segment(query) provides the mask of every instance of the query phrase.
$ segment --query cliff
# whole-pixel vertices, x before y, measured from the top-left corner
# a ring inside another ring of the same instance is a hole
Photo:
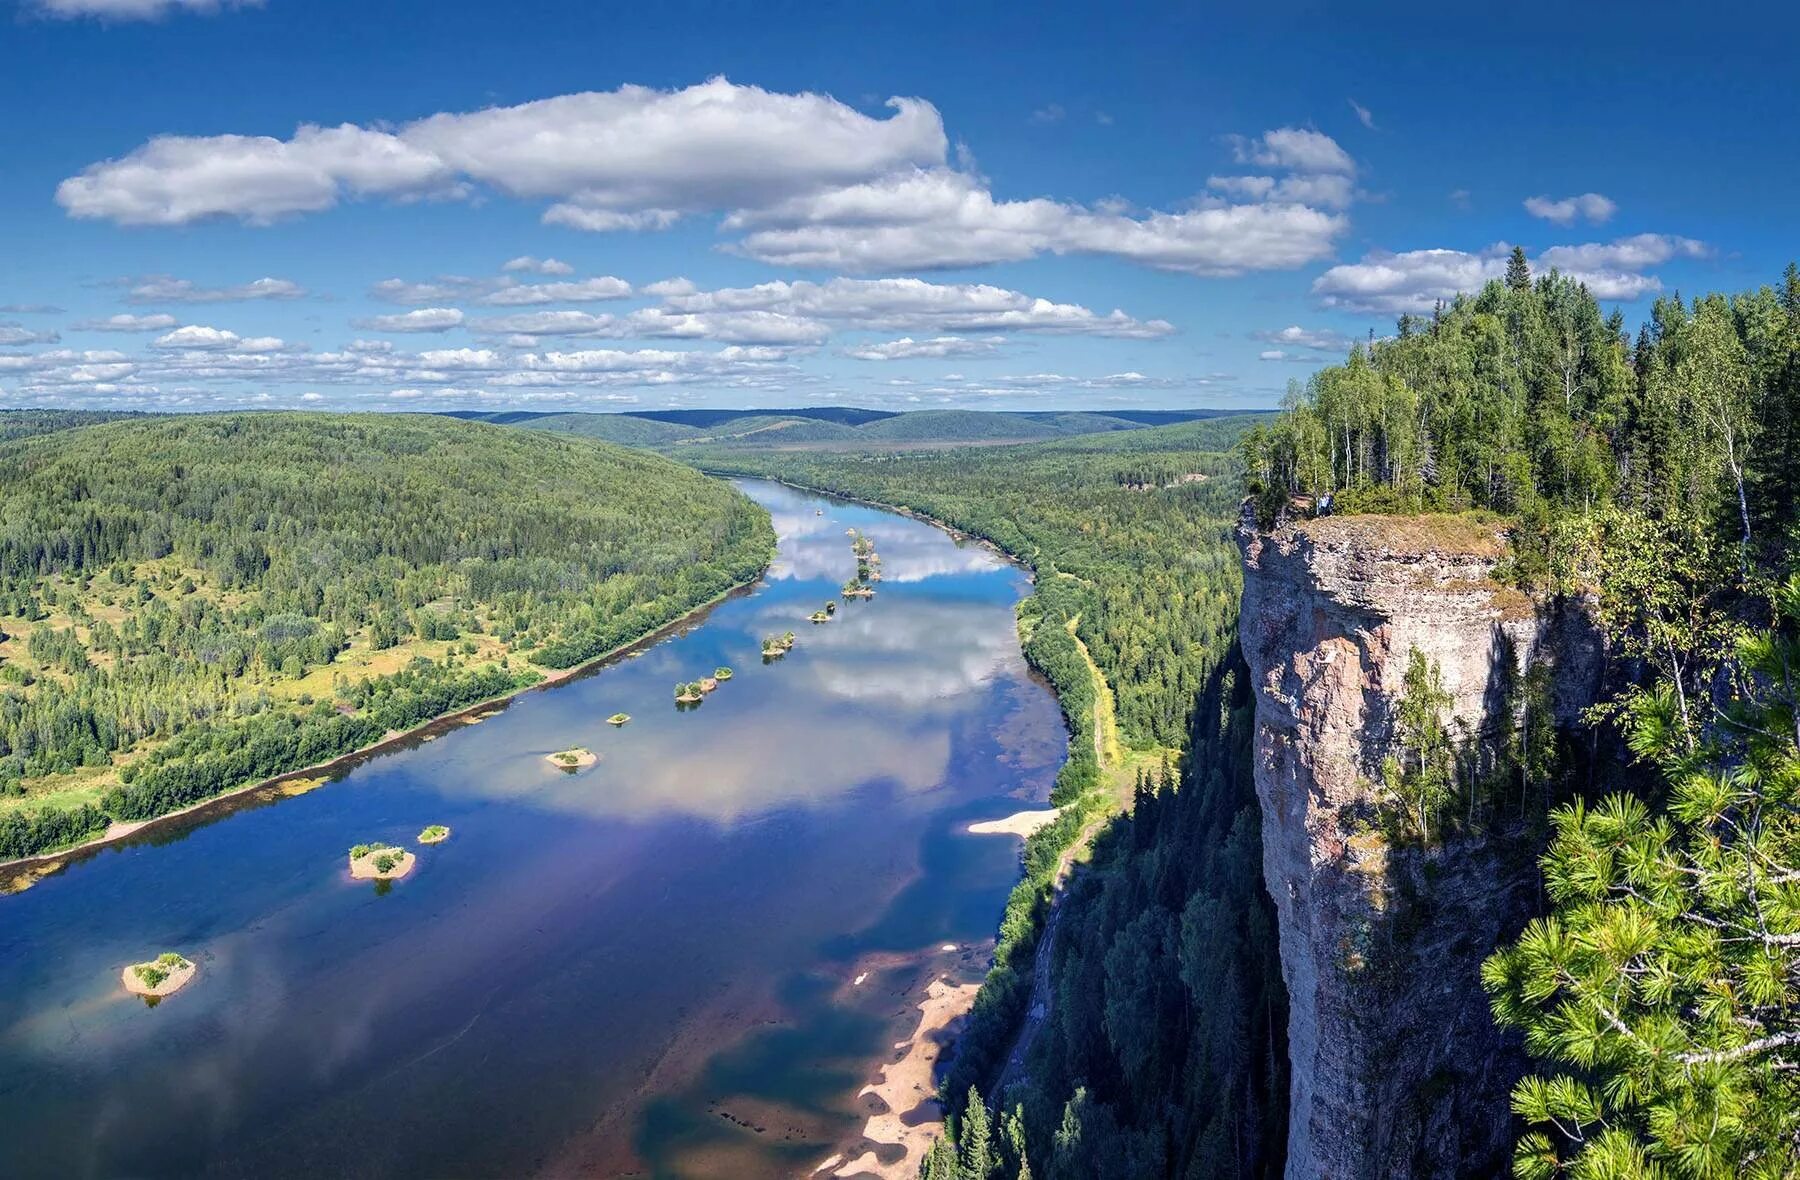
[[[1503,1173],[1511,1137],[1507,1093],[1526,1065],[1516,1042],[1494,1028],[1479,977],[1479,963],[1501,938],[1513,935],[1539,906],[1533,844],[1501,809],[1480,836],[1461,834],[1432,847],[1394,837],[1384,819],[1379,767],[1394,743],[1394,715],[1412,648],[1439,664],[1451,701],[1449,727],[1478,743],[1516,707],[1508,688],[1532,661],[1550,667],[1553,709],[1564,724],[1595,698],[1602,665],[1601,642],[1580,605],[1538,603],[1492,579],[1505,542],[1493,528],[1462,517],[1343,517],[1297,522],[1263,533],[1248,518],[1238,531],[1246,568],[1240,635],[1256,693],[1255,781],[1263,812],[1264,878],[1278,913],[1281,962],[1290,1001],[1291,1103],[1287,1176],[1335,1180],[1484,1175]]]

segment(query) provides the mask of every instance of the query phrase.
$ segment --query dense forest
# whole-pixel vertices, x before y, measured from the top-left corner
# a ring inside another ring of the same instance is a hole
[[[1071,727],[1071,757],[1058,780],[1056,802],[1076,805],[1027,842],[1022,880],[1003,918],[994,962],[943,1082],[954,1129],[925,1165],[931,1177],[1274,1176],[1281,1172],[1286,1122],[1285,1000],[1276,959],[1274,914],[1262,887],[1259,814],[1250,773],[1251,700],[1234,633],[1241,576],[1232,536],[1243,485],[1230,448],[1258,419],[1239,417],[984,450],[845,455],[712,452],[691,459],[712,468],[763,474],[918,511],[996,543],[1033,565],[1038,590],[1020,609],[1026,655],[1056,686]],[[1059,856],[1084,832],[1094,832],[1093,854],[1064,895],[1049,953],[1056,993],[1019,1069],[1006,1066],[1030,997],[1031,973]],[[1140,755],[1110,770],[1128,808],[1094,825],[1118,799],[1090,788],[1093,679],[1069,638],[1070,622],[1115,696],[1118,728]]]
[[[1288,513],[1487,509],[1511,522],[1510,580],[1541,595],[1585,596],[1614,656],[1612,696],[1589,714],[1589,738],[1615,742],[1624,765],[1598,788],[1553,758],[1542,864],[1549,912],[1490,957],[1483,974],[1499,1022],[1520,1029],[1540,1068],[1516,1087],[1512,1106],[1528,1128],[1516,1142],[1516,1176],[1779,1177],[1800,1171],[1800,847],[1794,809],[1800,789],[1800,580],[1793,557],[1800,521],[1800,269],[1789,267],[1781,284],[1734,295],[1660,299],[1634,338],[1578,284],[1554,272],[1534,279],[1517,253],[1506,278],[1427,317],[1402,317],[1395,333],[1293,390],[1283,417],[1245,438],[1250,487],[1265,521]],[[1446,823],[1457,741],[1443,732],[1431,668],[1409,668],[1389,792],[1415,837],[1430,842]]]
[[[0,859],[77,841],[116,819],[142,819],[243,784],[340,754],[445,712],[513,690],[632,641],[758,574],[774,548],[768,516],[732,489],[658,457],[579,440],[421,415],[234,414],[133,419],[44,433],[0,447]]]

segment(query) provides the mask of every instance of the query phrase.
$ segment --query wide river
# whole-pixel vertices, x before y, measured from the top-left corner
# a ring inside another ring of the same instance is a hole
[[[1066,744],[1053,696],[1023,665],[1012,616],[1028,580],[987,551],[905,518],[760,482],[740,485],[775,517],[780,554],[764,581],[633,658],[519,698],[478,724],[454,726],[375,755],[309,793],[260,792],[91,853],[0,905],[0,1176],[507,1176],[550,1174],[752,1177],[806,1174],[836,1149],[852,1149],[872,1106],[857,1095],[917,1024],[920,990],[931,978],[978,979],[1018,860],[1016,837],[968,834],[969,821],[1002,816],[1044,799]],[[153,1007],[121,990],[120,968],[169,948],[198,962],[196,982]],[[885,572],[875,599],[844,603],[833,622],[814,627],[805,618],[854,574],[850,527],[875,540]],[[397,883],[352,882],[345,867],[348,846],[378,839],[415,848],[420,863]],[[697,708],[677,711],[671,687],[723,664],[737,674]],[[571,774],[546,763],[546,753],[578,744],[601,755],[597,766]],[[759,638],[792,628],[800,643],[785,659],[763,663]],[[448,843],[421,849],[414,837],[433,822],[454,829]]]

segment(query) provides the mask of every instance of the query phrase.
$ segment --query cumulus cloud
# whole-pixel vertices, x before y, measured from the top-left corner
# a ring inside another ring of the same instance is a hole
[[[1000,342],[996,339],[975,340],[959,337],[940,337],[918,341],[907,336],[895,340],[858,345],[844,349],[844,356],[867,361],[885,361],[903,359],[938,359],[956,357],[989,355],[995,352]]]
[[[530,284],[506,284],[477,297],[474,302],[494,306],[540,305],[555,302],[592,302],[623,298],[633,294],[629,282],[610,276],[603,276],[584,280]]]
[[[1329,353],[1345,353],[1355,341],[1349,336],[1331,329],[1307,329],[1295,324],[1281,329],[1253,331],[1250,335],[1250,339],[1287,348],[1296,348]],[[1280,359],[1265,352],[1262,359]]]
[[[1557,199],[1541,195],[1528,198],[1523,202],[1524,208],[1533,216],[1564,226],[1569,226],[1579,219],[1594,224],[1600,224],[1609,220],[1616,211],[1616,203],[1602,194],[1587,192],[1580,195]]]
[[[150,346],[161,349],[212,350],[230,350],[252,353],[276,352],[286,347],[285,342],[275,337],[243,338],[229,330],[202,325],[186,325],[157,338]]]
[[[442,332],[461,325],[465,318],[462,310],[454,308],[429,307],[392,315],[380,315],[357,320],[353,326],[364,330],[407,333]]]
[[[604,301],[628,297],[633,293],[630,283],[617,277],[603,276],[588,279],[542,283],[523,283],[509,275],[491,279],[446,274],[431,280],[414,282],[394,277],[374,283],[370,292],[375,299],[403,305],[439,304],[451,302],[467,302],[488,306],[530,306],[555,302],[576,303]]]
[[[506,272],[524,271],[553,276],[565,276],[573,273],[574,269],[571,265],[553,258],[538,259],[532,256],[520,256],[509,260],[503,264],[502,270]]]
[[[1373,313],[1423,312],[1462,293],[1474,293],[1489,281],[1503,277],[1511,246],[1500,243],[1475,253],[1449,249],[1428,249],[1397,253],[1372,253],[1358,262],[1332,267],[1313,282],[1312,290],[1324,306]],[[1630,301],[1661,290],[1661,280],[1644,270],[1676,258],[1699,258],[1711,253],[1705,243],[1675,235],[1641,234],[1611,242],[1553,247],[1544,251],[1533,262],[1534,272],[1556,269],[1585,284],[1598,300]]]
[[[887,118],[872,117],[818,93],[781,94],[718,79],[670,92],[633,85],[463,113],[442,113],[390,130],[345,124],[334,128],[304,125],[290,139],[245,136],[157,137],[122,158],[96,163],[60,185],[57,199],[71,215],[134,224],[179,224],[219,215],[257,222],[329,208],[346,197],[455,195],[458,185],[483,184],[516,197],[553,198],[574,210],[632,215],[648,210],[682,211],[758,205],[943,158],[947,143],[937,110],[919,98],[893,98]]]
[[[246,283],[220,287],[203,287],[189,280],[163,276],[150,276],[139,279],[123,280],[121,284],[128,287],[126,302],[138,304],[179,302],[184,303],[206,303],[298,299],[306,294],[304,288],[290,280],[270,277],[260,278]]]
[[[544,336],[613,338],[617,339],[662,338],[705,340],[747,344],[806,345],[822,343],[831,333],[825,324],[804,317],[763,310],[708,312],[680,312],[648,307],[625,315],[595,314],[572,310],[533,312],[476,320],[471,327],[480,332],[534,338]]]
[[[874,331],[988,332],[1012,330],[1065,335],[1089,335],[1144,339],[1168,335],[1175,330],[1166,320],[1139,320],[1117,309],[1103,315],[1078,304],[1059,303],[988,284],[941,284],[915,278],[862,279],[838,278],[826,282],[778,281],[750,287],[688,292],[666,296],[668,309],[681,312],[762,311],[809,318]]]
[[[1106,255],[1162,269],[1209,276],[1295,267],[1327,256],[1348,224],[1339,211],[1350,201],[1354,162],[1328,135],[1289,127],[1231,141],[1235,158],[1266,170],[1267,191],[1244,201],[1253,184],[1222,184],[1181,209],[1135,212],[1118,203],[1084,205],[1043,198],[999,201],[960,156],[953,166],[941,115],[924,99],[895,97],[879,118],[817,93],[781,94],[717,79],[673,92],[630,86],[478,111],[439,114],[401,126],[302,126],[291,136],[159,136],[119,158],[94,163],[59,186],[56,198],[72,217],[166,226],[221,216],[261,224],[359,198],[461,198],[480,188],[549,202],[543,221],[587,231],[656,230],[694,214],[722,214],[725,228],[744,234],[731,248],[748,257],[783,265],[857,270],[946,268],[1018,260],[1046,253]]]
[[[1349,223],[1342,215],[1296,203],[1234,203],[1206,197],[1189,210],[1133,215],[1114,205],[1088,207],[1045,199],[997,201],[977,177],[947,168],[910,171],[726,217],[724,229],[748,231],[733,249],[749,257],[773,264],[863,272],[887,269],[939,269],[1027,259],[1045,253],[1113,256],[1159,269],[1223,277],[1253,270],[1290,268],[1327,256]]]
[[[52,330],[34,330],[17,323],[0,323],[0,346],[24,346],[38,344],[55,343],[60,340],[59,334]]]
[[[157,20],[177,12],[185,13],[210,14],[231,8],[248,7],[261,7],[263,0],[27,0],[34,11],[53,18],[68,19],[91,17],[107,20]]]
[[[1288,127],[1269,131],[1258,137],[1229,136],[1226,141],[1232,146],[1234,161],[1267,168],[1281,168],[1306,173],[1354,173],[1355,165],[1348,153],[1329,136],[1313,130]]]
[[[175,326],[178,322],[175,317],[166,313],[141,314],[118,314],[103,318],[81,321],[73,325],[76,330],[106,332],[123,332],[127,333],[164,331]]]

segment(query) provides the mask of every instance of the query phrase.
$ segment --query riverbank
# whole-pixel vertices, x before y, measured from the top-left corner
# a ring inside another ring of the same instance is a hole
[[[376,741],[335,757],[236,787],[170,812],[143,820],[113,822],[103,832],[82,841],[28,857],[0,861],[0,897],[20,891],[105,847],[185,818],[203,815],[211,809],[223,810],[262,789],[279,788],[297,779],[333,778],[388,750],[413,741],[427,740],[460,725],[473,724],[525,693],[540,691],[598,672],[704,620],[718,606],[753,589],[766,573],[768,561],[756,576],[739,583],[642,636],[567,669],[540,670],[536,681],[438,716],[406,730],[389,731]]]

